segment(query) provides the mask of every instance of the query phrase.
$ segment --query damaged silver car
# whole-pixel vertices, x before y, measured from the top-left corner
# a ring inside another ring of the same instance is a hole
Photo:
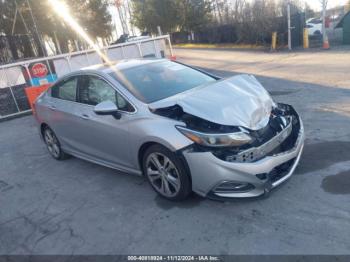
[[[298,163],[302,152],[304,140],[303,123],[291,105],[275,103],[265,89],[252,75],[239,75],[224,79],[180,63],[162,59],[124,60],[112,65],[99,65],[71,73],[58,80],[50,89],[38,98],[35,104],[35,114],[41,134],[51,155],[56,159],[61,160],[71,155],[96,163],[127,172],[146,176],[150,184],[157,193],[170,200],[183,200],[193,191],[200,195],[215,198],[253,197],[265,194],[288,179],[294,171]]]

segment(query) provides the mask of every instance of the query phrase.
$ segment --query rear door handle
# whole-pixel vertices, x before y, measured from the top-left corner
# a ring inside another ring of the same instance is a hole
[[[81,114],[83,115],[79,116],[83,119],[88,120],[89,118],[89,116],[85,114]]]
[[[54,111],[56,110],[56,107],[54,105],[50,105],[49,108]]]

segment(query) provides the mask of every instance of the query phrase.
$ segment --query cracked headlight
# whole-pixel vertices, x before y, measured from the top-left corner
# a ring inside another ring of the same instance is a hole
[[[175,127],[184,135],[191,140],[196,143],[204,146],[215,147],[236,146],[240,146],[248,143],[252,141],[252,138],[246,133],[242,131],[231,133],[204,133],[196,131],[180,126]]]

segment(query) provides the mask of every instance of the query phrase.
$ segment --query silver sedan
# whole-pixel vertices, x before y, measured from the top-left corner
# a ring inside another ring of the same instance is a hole
[[[193,191],[200,195],[215,198],[250,197],[263,195],[289,178],[299,162],[304,142],[303,123],[291,105],[275,103],[268,93],[254,77],[249,75],[238,75],[223,79],[198,69],[193,68],[180,63],[162,59],[136,59],[86,68],[64,76],[37,99],[34,110],[41,134],[51,155],[59,161],[71,155],[99,164],[127,172],[146,176],[150,184],[157,193],[170,200],[184,200]]]

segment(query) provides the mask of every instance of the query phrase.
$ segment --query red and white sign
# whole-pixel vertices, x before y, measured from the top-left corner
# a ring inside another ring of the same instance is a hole
[[[46,65],[42,63],[37,63],[33,65],[31,69],[31,73],[33,77],[37,77],[39,78],[44,77],[48,74],[48,70]]]

